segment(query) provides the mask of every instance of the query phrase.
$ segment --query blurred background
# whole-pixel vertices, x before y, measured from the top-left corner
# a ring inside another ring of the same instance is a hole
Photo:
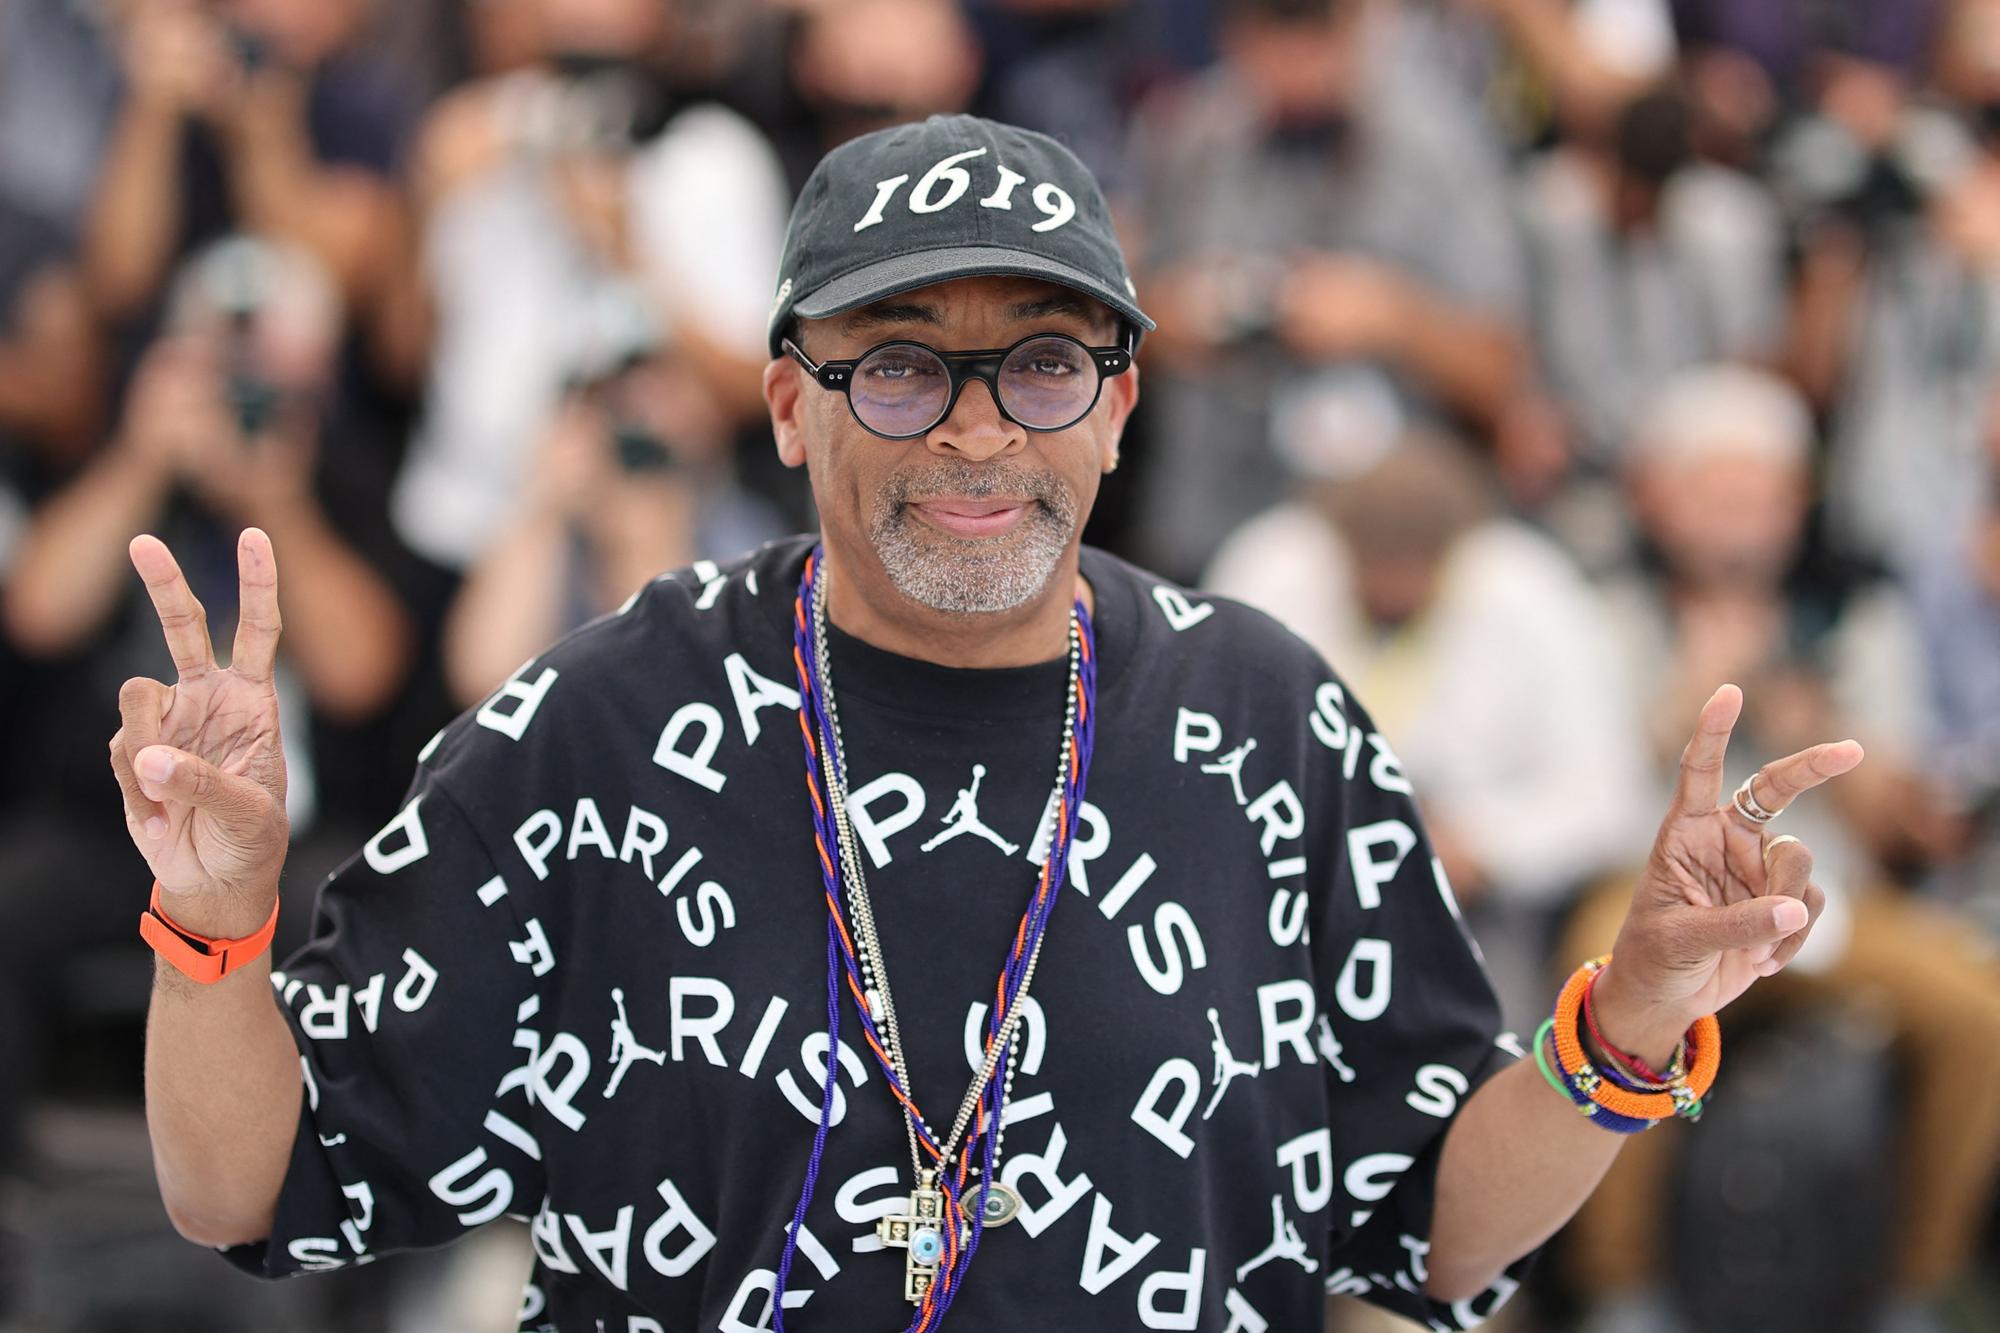
[[[1725,678],[1749,693],[1729,781],[1810,740],[1857,736],[1871,759],[1786,821],[1813,846],[1833,907],[1793,969],[1729,1013],[1731,1073],[1699,1131],[1639,1139],[1499,1323],[1517,1333],[1972,1333],[2000,1328],[1993,1180],[2000,1141],[2000,0],[0,0],[0,674],[9,704],[0,785],[0,1330],[511,1331],[529,1244],[518,1229],[331,1277],[252,1285],[172,1236],[155,1196],[137,1096],[150,958],[130,927],[145,884],[103,756],[121,679],[170,667],[124,547],[142,529],[171,541],[225,643],[234,612],[233,533],[249,522],[272,532],[285,570],[282,672],[294,836],[280,955],[304,937],[314,883],[388,816],[422,740],[561,632],[615,606],[654,572],[812,526],[803,478],[777,467],[758,393],[765,316],[790,198],[822,151],[858,132],[968,108],[1062,137],[1107,185],[1157,334],[1145,345],[1145,398],[1088,534],[1109,550],[1272,611],[1336,662],[1402,755],[1515,1025],[1532,1031],[1561,973],[1609,944],[1697,704]],[[1381,1321],[1336,1298],[1330,1327],[1350,1333]]]

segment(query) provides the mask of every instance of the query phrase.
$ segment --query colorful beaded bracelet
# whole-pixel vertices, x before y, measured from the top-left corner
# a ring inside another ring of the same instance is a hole
[[[1620,1067],[1615,1061],[1593,1067],[1605,1079],[1620,1088],[1636,1094],[1651,1094],[1671,1091],[1673,1084],[1669,1081],[1647,1082],[1634,1078],[1628,1070]],[[1603,1044],[1600,1038],[1599,1046]]]
[[[1623,1116],[1602,1108],[1555,1072],[1547,1055],[1556,1021],[1551,1018],[1545,1020],[1535,1035],[1534,1052],[1536,1062],[1543,1076],[1555,1090],[1563,1095],[1595,1124],[1617,1133],[1630,1134],[1651,1128],[1657,1121]]]
[[[1684,1037],[1678,1044],[1665,1072],[1656,1071],[1642,1059],[1619,1049],[1604,1036],[1594,1018],[1594,985],[1585,989],[1582,1002],[1583,1020],[1599,1049],[1609,1058],[1610,1065],[1600,1071],[1629,1090],[1644,1092],[1666,1091],[1676,1080],[1685,1079],[1687,1043]]]
[[[1635,1119],[1658,1120],[1673,1116],[1698,1119],[1703,1099],[1712,1088],[1720,1062],[1720,1027],[1713,1014],[1699,1019],[1686,1033],[1692,1067],[1685,1079],[1674,1081],[1666,1092],[1647,1094],[1633,1093],[1605,1079],[1588,1060],[1577,1029],[1583,996],[1610,959],[1610,955],[1585,963],[1567,981],[1558,999],[1554,1016],[1554,1038],[1559,1067],[1570,1085],[1608,1111]]]

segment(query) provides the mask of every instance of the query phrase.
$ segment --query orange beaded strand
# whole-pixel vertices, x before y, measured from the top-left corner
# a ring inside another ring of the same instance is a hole
[[[1579,1016],[1585,995],[1611,955],[1586,962],[1567,980],[1555,1007],[1555,1045],[1561,1069],[1572,1084],[1606,1110],[1635,1119],[1660,1120],[1676,1115],[1698,1115],[1701,1100],[1708,1095],[1720,1067],[1720,1024],[1712,1014],[1696,1021],[1687,1036],[1692,1066],[1684,1082],[1677,1082],[1672,1091],[1648,1094],[1633,1093],[1603,1078],[1590,1063],[1579,1036]]]

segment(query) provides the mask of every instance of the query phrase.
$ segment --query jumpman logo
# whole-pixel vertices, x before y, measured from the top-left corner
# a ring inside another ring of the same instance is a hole
[[[1202,765],[1200,771],[1204,773],[1225,775],[1229,777],[1239,806],[1247,804],[1247,797],[1242,785],[1242,769],[1247,756],[1259,744],[1254,737],[1248,739],[1241,745],[1213,763]]]
[[[1215,1090],[1203,1113],[1203,1120],[1209,1119],[1219,1104],[1229,1085],[1238,1075],[1247,1075],[1254,1078],[1261,1072],[1261,1063],[1245,1062],[1236,1059],[1231,1052],[1220,1026],[1218,1013],[1212,1006],[1206,1012],[1215,1034],[1212,1044],[1214,1064],[1211,1082]]]
[[[974,764],[972,785],[959,791],[957,799],[944,818],[946,827],[923,845],[921,851],[928,852],[964,833],[974,833],[998,848],[1003,854],[1010,857],[1018,851],[1018,846],[1005,840],[980,819],[977,809],[977,794],[987,770],[983,764]]]
[[[1322,1012],[1317,1021],[1316,1043],[1319,1052],[1335,1070],[1342,1082],[1353,1083],[1357,1077],[1355,1071],[1344,1062],[1341,1057],[1344,1048],[1333,1032],[1329,1017]]]
[[[1281,1195],[1273,1195],[1272,1200],[1274,1235],[1271,1246],[1236,1270],[1237,1281],[1242,1283],[1250,1272],[1275,1259],[1286,1259],[1296,1264],[1308,1274],[1316,1273],[1318,1261],[1308,1256],[1306,1245],[1296,1225],[1284,1215]]]
[[[614,1095],[631,1064],[642,1058],[663,1067],[666,1059],[664,1052],[649,1048],[638,1043],[626,1013],[622,988],[613,988],[611,995],[617,1008],[617,1016],[612,1022],[613,1041],[609,1061],[617,1066],[602,1096],[608,1099]]]

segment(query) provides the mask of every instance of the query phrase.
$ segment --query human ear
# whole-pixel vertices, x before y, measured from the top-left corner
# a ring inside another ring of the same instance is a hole
[[[1115,470],[1119,460],[1119,447],[1123,430],[1138,400],[1140,370],[1135,361],[1124,373],[1107,379],[1104,384],[1102,406],[1106,412],[1105,429],[1099,444],[1100,471],[1107,474]]]
[[[790,468],[802,467],[807,460],[801,369],[789,357],[779,356],[768,363],[762,375],[762,392],[768,408],[778,456],[783,465]]]

